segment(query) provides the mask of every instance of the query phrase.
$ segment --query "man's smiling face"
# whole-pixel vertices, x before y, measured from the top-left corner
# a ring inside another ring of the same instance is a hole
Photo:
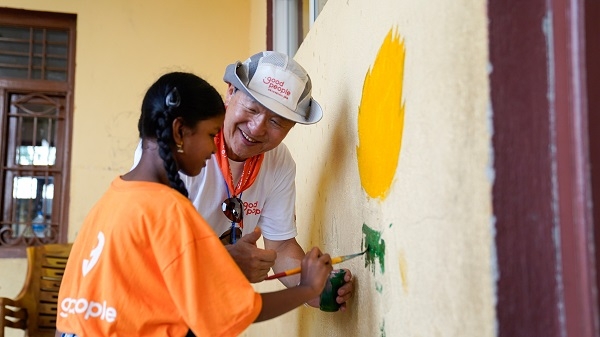
[[[269,110],[249,96],[239,90],[236,90],[230,85],[226,99],[227,105],[223,129],[227,152],[228,157],[235,161],[242,161],[275,148],[282,142],[295,123],[276,114]]]

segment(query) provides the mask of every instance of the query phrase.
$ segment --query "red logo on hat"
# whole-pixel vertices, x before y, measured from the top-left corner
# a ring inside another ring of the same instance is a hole
[[[291,93],[290,89],[285,88],[285,82],[271,77],[267,77],[263,79],[263,83],[268,85],[268,91],[269,91],[282,97],[285,99],[288,99]]]

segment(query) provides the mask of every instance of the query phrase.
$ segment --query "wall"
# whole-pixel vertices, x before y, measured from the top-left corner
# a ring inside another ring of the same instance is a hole
[[[69,240],[73,241],[84,217],[115,176],[127,171],[131,167],[134,149],[137,143],[136,124],[143,95],[148,86],[163,73],[178,70],[194,72],[206,79],[224,93],[226,87],[221,78],[227,64],[243,59],[266,46],[266,3],[262,0],[244,1],[238,0],[206,1],[188,0],[156,1],[130,0],[51,0],[0,0],[0,7],[71,13],[77,14],[77,36],[74,126],[72,156],[71,196],[69,219]],[[24,259],[0,259],[0,296],[14,297],[23,284],[26,267]]]
[[[317,245],[334,256],[358,252],[369,242],[385,245],[384,254],[352,260],[338,265],[351,269],[355,278],[356,293],[347,312],[325,313],[314,309],[302,308],[275,320],[253,325],[246,336],[467,336],[480,337],[496,335],[494,229],[491,205],[492,167],[488,72],[486,1],[405,1],[391,0],[369,1],[329,0],[295,57],[311,74],[314,86],[313,94],[325,110],[324,120],[313,126],[297,125],[285,140],[297,162],[298,203],[296,207],[300,244],[306,249]],[[277,289],[279,284],[260,284],[259,289]],[[397,67],[401,61],[403,43],[405,59],[403,69]],[[391,181],[385,180],[389,167],[393,168]],[[394,106],[394,99],[404,103],[403,118],[402,107]],[[392,136],[402,132],[401,141]],[[390,33],[398,38],[386,40]],[[368,137],[379,138],[370,144]]]
[[[240,56],[240,61],[244,61],[248,57],[266,49],[267,18],[266,0],[249,0],[249,14],[244,18],[250,21],[247,36],[249,39],[249,52],[242,56]],[[237,34],[243,34],[243,28],[239,27],[240,31]],[[237,0],[239,2],[245,4],[246,2]],[[235,38],[231,37],[229,39],[233,40]],[[236,10],[239,11],[241,14],[241,10]]]

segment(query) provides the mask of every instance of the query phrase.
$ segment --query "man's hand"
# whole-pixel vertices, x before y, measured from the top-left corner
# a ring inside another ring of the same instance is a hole
[[[256,246],[256,242],[261,236],[261,231],[259,227],[256,227],[254,231],[251,233],[241,237],[235,244],[229,245],[225,245],[225,247],[248,280],[252,283],[256,283],[264,280],[272,266],[274,265],[277,254],[273,249],[261,249]]]
[[[341,303],[340,311],[345,311],[347,308],[347,301],[352,297],[353,293],[353,283],[351,271],[349,269],[345,269],[346,273],[344,279],[345,283],[338,291],[338,295],[336,299],[337,303]],[[308,305],[312,307],[319,308],[320,306],[320,296],[307,302]]]

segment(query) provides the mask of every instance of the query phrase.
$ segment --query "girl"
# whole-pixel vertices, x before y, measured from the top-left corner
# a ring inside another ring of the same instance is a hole
[[[187,198],[187,191],[177,172],[192,176],[198,175],[216,148],[214,138],[223,124],[225,110],[221,97],[213,87],[197,76],[187,73],[169,73],[159,78],[148,90],[144,98],[138,126],[143,148],[141,160],[132,171],[115,179],[105,194],[93,208],[85,220],[71,251],[58,298],[57,330],[80,336],[184,336],[189,329],[199,336],[237,336],[253,322],[266,320],[287,312],[320,294],[331,269],[331,258],[314,247],[303,259],[301,281],[297,287],[271,293],[257,294],[212,230]]]

